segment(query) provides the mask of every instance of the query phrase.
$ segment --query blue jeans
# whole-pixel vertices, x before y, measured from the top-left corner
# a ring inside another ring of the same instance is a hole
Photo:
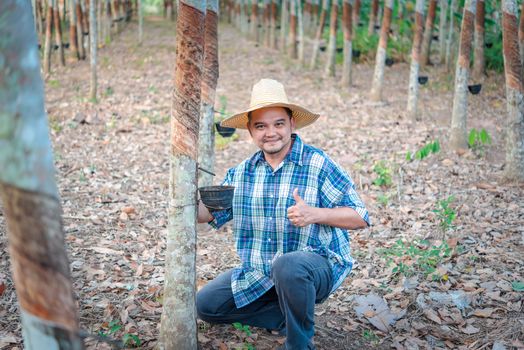
[[[285,254],[276,259],[273,264],[271,278],[275,286],[255,301],[241,308],[237,308],[234,302],[231,286],[231,278],[232,270],[226,271],[203,287],[197,294],[196,298],[197,312],[200,319],[211,323],[231,323],[236,322],[257,327],[285,331],[287,336],[285,346],[289,350],[315,349],[312,340],[314,333],[314,309],[315,303],[321,303],[328,297],[332,287],[332,271],[327,259],[315,253],[298,251]]]

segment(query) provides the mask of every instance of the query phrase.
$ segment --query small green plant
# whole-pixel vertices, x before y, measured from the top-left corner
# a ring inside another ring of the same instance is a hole
[[[406,155],[406,159],[407,161],[411,161],[415,159],[420,160],[422,160],[432,154],[438,153],[440,150],[440,144],[438,140],[435,140],[435,141],[428,143],[424,146],[418,150],[416,152],[412,153],[408,151]]]
[[[252,335],[252,333],[248,325],[242,325],[241,323],[237,322],[236,322],[232,324],[235,329],[243,333],[244,334],[244,338]],[[255,349],[251,343],[245,342],[243,344],[242,350],[253,350]]]
[[[387,207],[389,202],[390,196],[388,194],[382,193],[377,196],[377,200],[383,207]]]
[[[471,148],[477,155],[481,156],[485,153],[485,149],[488,144],[491,144],[491,138],[488,132],[483,128],[481,130],[477,130],[473,127],[470,131],[468,138],[468,142],[469,148]]]
[[[113,95],[114,93],[114,91],[112,87],[109,86],[104,90],[102,95],[105,97],[108,97]]]
[[[49,117],[49,127],[56,133],[60,133],[63,129],[63,127],[61,123],[56,119],[52,117]]]
[[[450,206],[455,199],[453,195],[444,199],[437,201],[436,205],[436,209],[432,210],[436,215],[439,221],[439,225],[444,232],[452,228],[453,228],[453,222],[457,215],[456,211]]]
[[[379,161],[381,162],[377,162],[373,168],[373,170],[377,176],[373,181],[373,184],[378,186],[385,187],[392,185],[392,181],[391,170],[384,161]]]
[[[56,88],[60,86],[60,81],[56,80],[49,80],[48,83],[49,86],[55,88]]]
[[[362,336],[367,342],[371,343],[376,344],[379,342],[379,337],[371,330],[365,330],[362,332]]]
[[[511,284],[514,291],[520,292],[524,292],[524,281],[513,281]]]
[[[103,337],[107,337],[111,336],[115,337],[116,333],[120,331],[123,327],[118,320],[112,320],[107,325],[106,329],[102,329],[98,331],[98,336]],[[138,347],[141,345],[141,341],[139,337],[135,334],[123,333],[121,340],[124,347]]]

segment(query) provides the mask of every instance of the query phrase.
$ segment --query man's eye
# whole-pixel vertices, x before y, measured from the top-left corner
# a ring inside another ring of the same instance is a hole
[[[262,125],[256,125],[255,128],[259,130],[261,130],[265,127]]]

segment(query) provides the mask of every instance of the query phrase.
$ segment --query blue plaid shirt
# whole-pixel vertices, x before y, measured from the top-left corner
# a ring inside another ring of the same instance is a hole
[[[262,150],[228,171],[223,184],[235,186],[233,205],[231,209],[212,213],[215,219],[209,223],[217,229],[233,218],[233,228],[236,246],[242,265],[234,269],[231,279],[233,294],[236,306],[240,308],[254,301],[274,286],[270,277],[273,260],[285,253],[296,251],[311,251],[327,257],[331,265],[334,283],[331,292],[337,289],[353,267],[353,260],[350,254],[350,238],[347,230],[325,225],[313,224],[303,227],[294,227],[287,218],[287,209],[295,204],[292,193],[295,188],[308,205],[321,208],[351,207],[369,224],[369,215],[363,203],[356,192],[354,184],[350,176],[321,150],[303,143],[299,136],[293,134],[294,142],[291,150],[275,170],[266,162]]]

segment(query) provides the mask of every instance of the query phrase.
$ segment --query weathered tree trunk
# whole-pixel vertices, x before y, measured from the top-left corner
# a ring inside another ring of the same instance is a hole
[[[335,76],[336,52],[336,37],[337,33],[338,11],[338,0],[333,0],[331,8],[330,27],[329,41],[327,51],[327,56],[325,72],[324,71],[325,76]]]
[[[53,16],[55,32],[55,42],[58,47],[59,55],[59,59],[61,66],[65,66],[65,63],[64,50],[62,38],[61,23],[59,9],[58,5],[55,1],[53,8]]]
[[[303,15],[303,26],[306,28],[310,28],[312,15],[312,5],[311,0],[305,0]],[[301,2],[299,2],[300,7],[301,6]]]
[[[329,6],[329,0],[323,0],[322,5],[321,13],[319,23],[316,34],[313,44],[313,49],[310,64],[310,69],[314,69],[316,65],[320,43],[322,39],[322,33],[323,33],[327,15],[327,9]]]
[[[287,6],[288,0],[282,0],[281,5],[281,13],[280,34],[280,50],[285,53],[286,51],[286,25],[288,22],[288,15]]]
[[[214,149],[215,143],[214,120],[214,105],[217,82],[219,75],[218,46],[218,0],[207,0],[207,7],[205,23],[205,35],[204,62],[202,84],[202,105],[200,118],[198,163],[203,168],[213,172],[214,166]],[[205,186],[211,186],[213,182],[212,175],[200,171],[198,181],[200,187]]]
[[[343,24],[344,40],[344,48],[343,69],[342,74],[341,83],[343,87],[350,87],[352,83],[352,32],[353,28],[352,19],[352,12],[353,0],[343,0],[343,16],[342,20]]]
[[[451,0],[450,13],[450,21],[449,26],[448,37],[446,43],[446,54],[445,59],[446,69],[449,73],[451,71],[452,63],[452,46],[454,39],[454,14],[457,8],[457,0]]]
[[[289,36],[288,51],[288,55],[295,60],[298,56],[297,45],[297,27],[296,4],[296,0],[289,0],[290,8],[290,27]]]
[[[118,4],[115,2],[118,0],[110,0],[112,19],[115,29],[115,33],[119,33],[120,29],[120,22],[118,8]],[[172,6],[169,5],[170,0],[167,0],[166,15],[168,20],[171,20],[172,9],[171,11]]]
[[[264,44],[265,46],[270,48],[271,46],[271,18],[272,4],[272,0],[264,0],[264,31],[263,30],[264,38]]]
[[[112,40],[111,25],[112,27],[112,13],[110,0],[104,0],[105,14],[105,24],[104,43],[107,44],[111,42]]]
[[[375,64],[375,69],[373,79],[372,87],[370,96],[373,101],[382,101],[382,95],[384,75],[384,69],[386,57],[386,51],[390,28],[394,1],[392,0],[386,0],[384,7],[384,13],[382,21],[380,37],[379,43],[377,49]]]
[[[97,31],[97,21],[96,16],[97,0],[90,0],[89,11],[89,16],[90,30],[89,34],[90,40],[90,74],[90,98],[92,101],[96,101],[97,95]]]
[[[312,13],[311,24],[308,28],[308,34],[312,36],[316,34],[316,29],[318,25],[319,18],[319,14],[320,0],[312,0]]]
[[[21,315],[22,331],[25,349],[32,350],[85,349],[82,340],[79,336],[79,328],[64,238],[59,196],[54,177],[53,158],[44,105],[44,89],[40,71],[40,66],[36,35],[29,1],[1,0],[0,5],[0,49],[3,59],[0,68],[0,169],[0,193],[7,222],[7,231],[13,276]]]
[[[50,73],[51,63],[52,38],[52,34],[53,16],[54,12],[53,11],[53,0],[48,0],[48,3],[46,19],[46,33],[45,40],[43,69],[44,75],[46,76]]]
[[[372,0],[372,4],[370,10],[370,14],[368,26],[368,35],[370,36],[375,33],[375,26],[377,22],[377,18],[379,6],[379,1],[377,0]]]
[[[138,20],[139,24],[138,33],[138,39],[139,43],[142,43],[143,41],[143,23],[144,19],[143,8],[143,0],[137,0],[138,12]]]
[[[274,49],[277,49],[276,25],[277,21],[278,4],[277,1],[279,0],[271,0],[271,7],[270,28],[270,47]]]
[[[484,55],[485,37],[485,4],[484,0],[477,0],[476,17],[475,23],[474,42],[474,55],[473,72],[473,76],[477,79],[481,79],[485,74],[485,59]]]
[[[86,55],[84,43],[84,31],[88,30],[83,28],[83,15],[80,0],[75,0],[76,4],[76,10],[77,32],[77,40],[79,52],[80,59],[85,59]]]
[[[518,36],[520,53],[520,58],[522,65],[522,75],[524,80],[524,14],[524,2],[522,2],[521,7],[521,12],[519,28]]]
[[[197,166],[199,122],[201,106],[201,92],[203,69],[206,3],[202,0],[181,0],[179,3],[176,36],[177,45],[173,103],[171,123],[171,166],[169,200],[169,219],[166,254],[166,270],[159,345],[160,349],[169,349],[176,350],[197,348],[197,335],[195,297],[196,283],[196,215]]]
[[[254,40],[258,42],[259,41],[259,37],[258,32],[259,34],[258,27],[258,5],[257,0],[252,0],[251,5],[250,26],[250,34]]]
[[[477,0],[466,0],[463,12],[459,50],[459,55],[457,60],[455,78],[455,88],[453,104],[450,144],[452,148],[456,150],[461,148],[466,150],[467,146],[467,131],[466,127],[467,117],[467,89],[470,67],[470,56],[473,37],[476,6]]]
[[[361,0],[355,0],[354,7],[353,6],[352,20],[354,28],[355,30],[355,27],[359,26],[360,18],[361,4]]]
[[[434,22],[436,15],[437,0],[430,0],[429,5],[428,14],[426,20],[423,38],[421,52],[421,58],[420,62],[422,66],[426,66],[426,65],[430,64],[430,57],[431,45],[433,34],[433,30]]]
[[[447,39],[447,35],[446,31],[447,31],[448,0],[440,0],[440,8],[439,31],[439,63],[442,64],[445,62],[446,43]]]
[[[420,119],[417,106],[418,104],[418,90],[419,86],[418,79],[419,74],[421,47],[424,27],[424,16],[425,0],[417,0],[415,12],[415,30],[411,55],[411,62],[409,84],[407,111],[408,117],[412,120],[416,120]]]
[[[517,31],[518,21],[518,6],[516,0],[502,0],[502,4],[503,16],[502,20],[503,30],[503,44],[504,62],[506,86],[506,96],[508,113],[508,117],[506,127],[506,158],[505,177],[510,180],[524,181],[524,94],[523,79],[521,74],[523,63],[519,57],[519,47]]]
[[[304,50],[305,42],[304,33],[303,12],[301,4],[301,0],[295,0],[297,5],[297,9],[298,33],[298,59],[301,65],[305,64],[304,63]]]

